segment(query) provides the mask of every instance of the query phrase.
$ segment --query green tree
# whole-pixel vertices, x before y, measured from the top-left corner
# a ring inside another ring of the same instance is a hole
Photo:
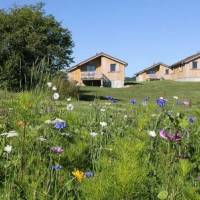
[[[73,62],[72,53],[73,43],[71,33],[67,28],[63,28],[60,22],[59,22],[51,15],[46,15],[43,9],[43,3],[38,3],[40,4],[20,7],[14,7],[9,10],[0,10],[0,87],[5,87],[9,89],[20,90],[29,89],[37,84],[38,80],[38,75],[45,74],[43,73],[52,75],[63,68],[68,67],[71,62]]]

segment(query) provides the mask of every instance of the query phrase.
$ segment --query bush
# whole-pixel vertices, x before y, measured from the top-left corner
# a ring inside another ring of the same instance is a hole
[[[69,81],[67,78],[67,74],[63,72],[60,72],[53,78],[52,82],[54,86],[55,85],[57,87],[57,91],[58,91],[61,98],[73,97],[78,98],[79,93],[80,89],[80,88],[81,87],[77,86],[77,82],[75,81]]]

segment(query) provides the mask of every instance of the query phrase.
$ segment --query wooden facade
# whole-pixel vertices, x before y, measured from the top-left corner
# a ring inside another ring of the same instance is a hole
[[[119,88],[124,86],[125,72],[125,68],[127,65],[127,63],[123,61],[104,53],[100,53],[84,61],[73,67],[68,70],[68,76],[69,80],[73,80],[77,82],[80,85],[84,85],[103,86],[109,86],[115,88]]]
[[[184,81],[200,81],[200,53],[198,53],[177,62],[170,66],[168,66],[162,63],[158,63],[153,65],[152,66],[141,71],[136,74],[136,79],[138,82],[152,80],[159,80],[166,79],[164,80]]]

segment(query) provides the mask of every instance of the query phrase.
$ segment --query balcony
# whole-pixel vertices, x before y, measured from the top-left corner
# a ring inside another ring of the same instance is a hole
[[[84,80],[99,80],[103,78],[103,74],[101,72],[91,71],[92,72],[86,71],[88,72],[81,72],[81,79]]]
[[[147,79],[152,80],[153,78],[153,80],[157,79],[161,79],[161,77],[159,75],[155,74],[147,74]]]

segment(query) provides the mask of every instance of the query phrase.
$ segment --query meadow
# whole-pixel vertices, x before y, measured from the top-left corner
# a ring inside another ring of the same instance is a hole
[[[0,199],[7,200],[25,199],[30,200],[64,200],[68,199],[99,200],[133,200],[165,199],[172,200],[200,200],[200,131],[199,124],[200,118],[199,83],[185,83],[161,81],[137,84],[122,89],[83,87],[77,99],[69,97],[62,99],[50,83],[42,89],[37,89],[29,92],[13,93],[5,91],[0,91]]]

